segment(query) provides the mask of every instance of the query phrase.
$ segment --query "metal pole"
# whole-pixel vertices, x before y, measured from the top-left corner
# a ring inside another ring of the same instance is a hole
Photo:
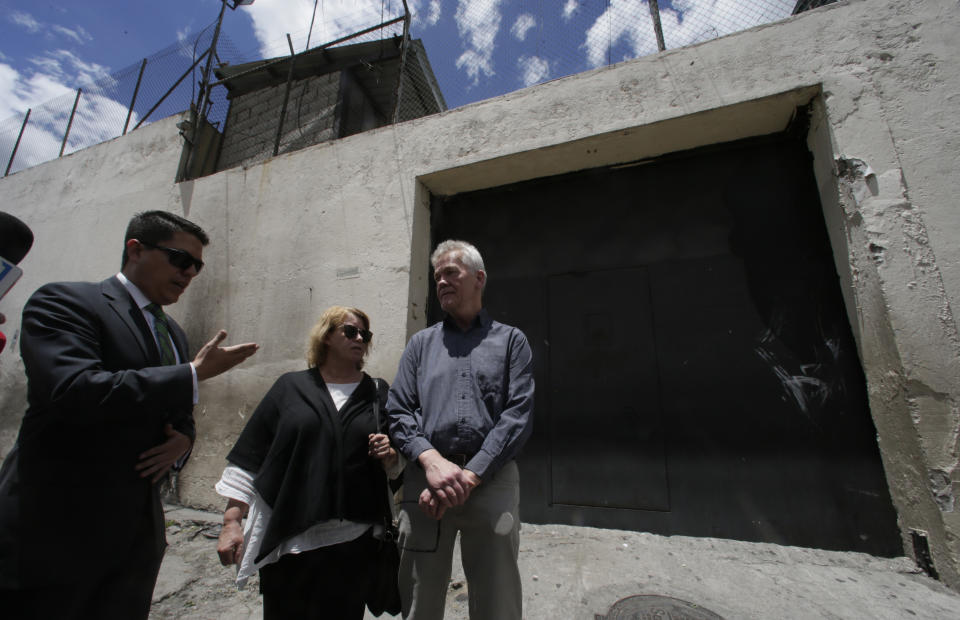
[[[316,12],[318,4],[318,0],[315,0],[312,17],[311,16],[310,28],[308,34],[307,41],[305,47],[305,51],[309,50],[310,41],[312,36],[312,32],[314,24]]]
[[[405,17],[399,17],[365,29],[323,44],[318,47],[325,49],[351,39],[373,31],[379,29],[381,29],[405,19]]]
[[[147,60],[145,57],[142,61],[136,84],[128,110],[128,115],[127,115],[122,134],[125,135],[130,121],[141,83]]]
[[[23,122],[12,152],[6,168],[4,176],[8,176],[23,134],[31,113],[31,109],[28,109]]]
[[[653,22],[655,32],[659,51],[666,51],[662,28],[658,4],[658,0],[649,0],[649,8]]]
[[[210,52],[207,50],[188,68],[174,84],[138,122],[133,129],[135,130],[145,122],[150,116],[163,102],[179,85],[194,69],[199,62],[203,60],[204,56]]]
[[[216,54],[216,48],[228,0],[221,0],[221,6],[211,44],[207,51],[207,59],[200,87],[196,112],[194,116],[192,130],[189,137],[185,136],[188,146],[189,152],[186,163],[181,172],[182,178],[177,178],[178,182],[186,177],[186,171],[190,170],[193,158],[197,155],[196,137],[199,133],[200,123],[206,119],[205,110],[209,97],[209,78],[213,59]]]
[[[294,69],[294,64],[296,56],[292,45],[292,41],[288,32],[287,36],[288,44],[291,53],[289,70],[285,93],[278,124],[273,153],[273,157],[278,154],[281,137],[291,88]]]
[[[330,47],[378,29],[386,28],[388,26],[403,20],[403,17],[399,17],[365,29],[335,40],[319,45],[316,49],[326,49]],[[253,67],[244,71],[233,74],[231,76],[211,83],[210,87],[221,85],[237,78],[262,71],[266,68],[284,61],[281,57],[270,61],[266,61],[261,64],[257,64]]]
[[[404,24],[403,35],[401,43],[401,58],[399,68],[399,74],[393,120],[393,124],[398,123],[402,95],[406,61],[407,55],[409,52],[409,36],[410,18],[407,1],[403,0],[404,11]]]
[[[82,88],[78,88],[73,107],[69,119],[58,157],[62,157],[68,138],[80,97],[82,92]]]
[[[196,129],[199,124],[201,117],[205,119],[205,115],[204,108],[209,98],[209,77],[212,65],[213,58],[216,52],[216,47],[218,40],[226,7],[227,7],[226,0],[222,0],[221,8],[219,14],[216,26],[210,47],[208,51],[207,62],[204,71],[198,103],[197,114],[194,130],[194,134],[196,134]]]

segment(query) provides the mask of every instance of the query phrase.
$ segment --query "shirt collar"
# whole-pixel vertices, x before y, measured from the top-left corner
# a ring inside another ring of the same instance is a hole
[[[120,271],[116,276],[116,277],[131,295],[138,307],[142,310],[151,303],[150,301],[138,287],[133,283]]]
[[[492,319],[483,307],[471,323],[470,328],[466,331],[470,331],[477,328],[486,328],[492,323]],[[447,314],[444,319],[444,325],[459,332],[460,331],[459,327],[453,319]]]

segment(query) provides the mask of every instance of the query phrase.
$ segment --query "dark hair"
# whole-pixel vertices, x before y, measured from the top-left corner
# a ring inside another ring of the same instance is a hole
[[[124,247],[121,268],[125,266],[127,262],[126,242],[132,239],[151,244],[158,245],[170,240],[176,232],[183,232],[193,235],[205,246],[210,242],[207,235],[199,226],[188,220],[167,211],[153,210],[135,214],[128,224],[124,239]]]

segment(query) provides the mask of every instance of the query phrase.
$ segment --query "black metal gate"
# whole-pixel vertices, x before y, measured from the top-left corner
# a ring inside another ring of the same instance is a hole
[[[529,522],[552,522],[759,541],[892,555],[903,552],[867,403],[865,383],[844,307],[806,147],[781,135],[684,152],[633,165],[591,170],[433,200],[433,239],[462,238],[475,243],[484,255],[489,275],[485,304],[496,319],[522,327],[534,348],[537,384],[535,432],[521,460],[522,518]],[[431,299],[431,320],[440,316]]]

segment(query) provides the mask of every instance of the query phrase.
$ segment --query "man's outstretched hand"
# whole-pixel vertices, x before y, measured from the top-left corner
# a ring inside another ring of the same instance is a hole
[[[226,330],[220,330],[213,339],[204,345],[197,354],[193,361],[198,380],[202,381],[217,376],[239,364],[255,353],[260,346],[255,343],[247,343],[220,348],[219,344],[226,338],[227,334]]]

